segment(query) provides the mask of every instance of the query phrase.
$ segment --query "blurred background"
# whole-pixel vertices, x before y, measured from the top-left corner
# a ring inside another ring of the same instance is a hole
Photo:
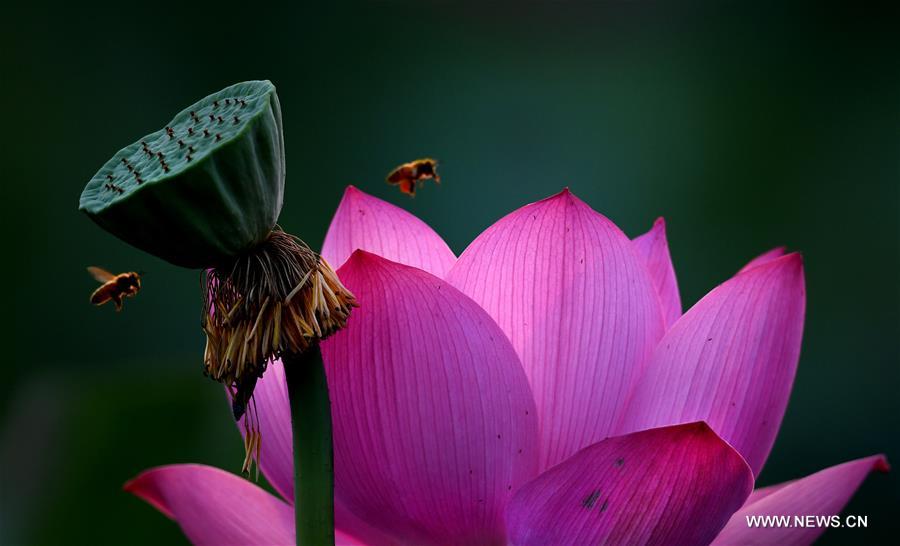
[[[183,544],[178,526],[120,488],[144,468],[167,463],[200,462],[239,472],[243,451],[220,386],[202,376],[199,273],[176,268],[129,247],[100,229],[76,209],[82,186],[116,150],[160,126],[191,102],[238,80],[270,79],[277,85],[284,112],[288,181],[281,224],[317,248],[347,183],[417,214],[442,234],[456,253],[501,215],[567,186],[633,237],[663,214],[686,308],[760,252],[781,244],[805,253],[809,306],[802,357],[790,406],[761,484],[790,480],[846,460],[880,452],[900,462],[900,277],[900,64],[897,11],[875,7],[749,7],[618,3],[609,5],[397,2],[307,7],[292,6],[124,2],[104,8],[84,4],[9,6],[0,24],[4,255],[4,350],[0,407],[0,544]],[[869,515],[867,530],[829,530],[821,544],[886,544],[900,534],[900,481],[896,473],[870,476],[845,513]],[[114,271],[145,270],[144,291],[120,313],[87,304],[95,283],[83,269],[92,263]],[[383,182],[394,165],[425,155],[441,159],[442,186],[428,185],[412,200]]]

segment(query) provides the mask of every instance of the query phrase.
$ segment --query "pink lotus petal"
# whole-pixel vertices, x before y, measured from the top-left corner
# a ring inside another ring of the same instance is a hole
[[[425,272],[359,250],[337,273],[360,302],[346,328],[322,343],[332,398],[335,444],[336,498],[359,518],[408,544],[460,544],[502,542],[504,538],[503,511],[512,491],[536,472],[537,426],[533,399],[517,356],[501,330],[480,307],[446,282]]]
[[[263,376],[257,384],[253,397],[262,439],[262,448],[259,462],[261,471],[276,491],[291,505],[294,501],[293,462],[293,451],[289,401],[282,362],[278,360],[269,365]],[[347,537],[354,536],[364,538],[366,543],[371,546],[389,545],[391,541],[381,533],[366,524],[346,509],[339,501],[335,503],[335,521],[338,532],[344,532]],[[238,425],[243,435],[243,418]]]
[[[355,537],[342,532],[343,531],[335,530],[335,546],[372,546],[371,542],[359,540],[359,539]]]
[[[667,327],[671,326],[682,315],[682,306],[677,281],[668,246],[664,219],[660,217],[655,222],[650,231],[631,240],[635,249],[640,257],[644,260],[660,299]]]
[[[751,269],[734,277],[710,292],[674,325],[659,344],[630,403],[619,432],[624,433],[660,426],[698,420],[706,420],[714,430],[740,452],[757,475],[770,451],[783,416],[796,370],[802,335],[805,299],[802,259],[798,254],[790,254]]]
[[[422,269],[443,278],[457,259],[442,238],[420,219],[400,208],[365,193],[349,185],[333,218],[323,244],[322,254],[332,267],[339,268],[356,249],[361,249],[394,261]]]
[[[659,301],[648,272],[627,237],[611,222],[566,190],[559,194],[524,207],[498,221],[478,237],[462,255],[446,279],[480,304],[500,325],[519,354],[532,387],[539,412],[541,431],[541,470],[562,461],[580,449],[608,436],[658,339],[663,335],[664,323]]]
[[[343,536],[352,538],[360,543],[369,546],[397,546],[397,541],[380,530],[372,526],[355,515],[351,512],[342,504],[340,500],[335,500],[335,518],[336,534]]]
[[[704,423],[694,423],[644,431],[602,441],[584,449],[525,485],[517,492],[507,511],[508,526],[512,542],[518,546],[570,544],[688,545],[709,543],[752,491],[753,475],[745,461]]]
[[[252,413],[258,420],[257,427],[261,435],[261,453],[258,462],[260,470],[275,490],[287,501],[292,504],[294,500],[293,467],[293,453],[289,403],[283,367],[281,359],[269,363],[262,377],[257,383],[251,402]],[[245,422],[252,417],[249,411],[239,421],[238,426],[243,436],[245,432]]]
[[[786,249],[783,245],[772,249],[756,257],[746,264],[738,273],[742,273],[752,268],[763,264],[773,260],[782,256],[786,253]]]
[[[786,482],[779,484],[755,489],[748,498],[745,503],[745,507],[764,498],[769,495],[776,492],[777,490],[793,482]]]
[[[204,465],[185,464],[159,467],[144,472],[125,485],[125,489],[143,499],[177,522],[189,540],[196,545],[285,545],[294,543],[294,514],[290,506],[248,481],[225,471]]]
[[[872,469],[887,472],[888,466],[884,456],[878,455],[852,461],[828,468],[804,478],[776,486],[765,495],[757,496],[756,502],[748,502],[742,509],[735,513],[713,544],[722,546],[758,544],[763,545],[798,546],[811,544],[825,531],[827,527],[749,527],[747,516],[788,516],[793,524],[793,516],[829,516],[838,515]]]

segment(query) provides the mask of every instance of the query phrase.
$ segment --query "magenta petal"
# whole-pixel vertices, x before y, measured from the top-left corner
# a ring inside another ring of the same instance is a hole
[[[519,354],[533,390],[539,413],[541,432],[541,470],[566,459],[580,449],[608,436],[657,341],[665,330],[659,299],[646,268],[638,257],[630,240],[611,222],[566,190],[559,194],[524,207],[504,217],[479,236],[462,255],[446,279],[480,304],[500,325]]]
[[[536,473],[537,426],[533,399],[517,356],[501,330],[479,306],[450,285],[431,274],[358,250],[338,273],[360,303],[344,329],[322,343],[332,398],[335,445],[336,498],[353,514],[402,542],[418,544],[479,544],[504,541],[503,511],[513,490]]]
[[[802,259],[798,254],[790,254],[751,269],[734,277],[709,293],[676,322],[659,344],[630,403],[619,432],[624,433],[665,425],[704,420],[723,438],[742,454],[757,475],[769,453],[782,419],[794,378],[801,344],[805,303],[805,295]]]
[[[293,452],[289,402],[282,360],[276,360],[268,366],[266,371],[257,384],[253,397],[262,441],[261,455],[258,462],[262,472],[273,487],[290,505],[294,503]],[[365,538],[365,543],[374,546],[390,543],[384,536],[361,521],[340,504],[336,502],[335,511],[335,522],[338,529],[337,533],[346,532],[348,538],[351,535]],[[240,431],[244,433],[243,422],[245,416],[239,424]],[[352,540],[345,537],[344,543],[353,544]]]
[[[359,518],[351,512],[337,499],[335,502],[335,514],[336,538],[337,546],[341,546],[337,539],[337,535],[347,537],[349,546],[351,538],[362,544],[369,546],[397,546],[397,541],[371,525]]]
[[[371,546],[372,543],[365,541],[360,540],[355,537],[342,532],[343,531],[335,530],[335,546]]]
[[[780,484],[755,489],[748,498],[744,505],[747,506],[762,499],[792,482],[785,482]]]
[[[769,488],[768,494],[756,496],[755,502],[749,502],[732,517],[713,544],[723,546],[751,544],[776,544],[782,546],[798,546],[811,544],[825,531],[827,527],[749,527],[748,517],[761,516],[787,516],[794,524],[794,517],[821,516],[834,516],[838,515],[872,469],[887,472],[888,466],[884,456],[878,455],[852,461],[828,468],[804,478]]]
[[[672,263],[666,236],[665,220],[661,217],[655,221],[650,231],[631,240],[635,249],[644,262],[649,272],[660,299],[667,327],[671,326],[682,315],[682,309],[680,296],[674,268]]]
[[[268,365],[262,377],[257,383],[252,399],[253,417],[258,421],[257,426],[261,436],[261,451],[258,463],[261,471],[275,490],[292,505],[294,497],[293,476],[293,453],[289,403],[283,367],[281,360],[276,360]],[[251,418],[251,413],[246,413],[238,423],[241,434],[245,433],[245,421]]]
[[[703,422],[649,430],[604,440],[582,450],[525,485],[516,493],[507,511],[509,536],[517,546],[570,544],[688,545],[709,543],[752,491],[753,476],[745,461]]]
[[[442,238],[420,219],[400,208],[365,193],[349,185],[333,218],[323,244],[322,255],[337,270],[356,249],[361,249],[394,261],[422,269],[443,278],[457,259]]]
[[[783,246],[780,246],[772,249],[756,257],[746,264],[739,272],[740,273],[744,272],[752,268],[771,261],[784,255],[787,249]]]
[[[159,467],[144,472],[125,485],[125,489],[143,499],[177,522],[191,543],[201,545],[286,545],[294,543],[293,511],[290,506],[246,480],[222,470],[204,465],[185,464]]]

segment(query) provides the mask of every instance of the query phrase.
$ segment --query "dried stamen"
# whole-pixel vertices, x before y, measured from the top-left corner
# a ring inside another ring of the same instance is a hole
[[[357,305],[352,294],[342,285],[329,265],[300,240],[276,228],[265,242],[228,265],[205,272],[205,303],[202,324],[207,340],[204,362],[206,372],[210,377],[227,385],[232,395],[233,410],[236,420],[251,411],[252,393],[269,362],[287,353],[299,354],[346,325],[351,309]],[[247,450],[259,450],[258,433],[251,424],[245,437]],[[248,415],[245,424],[254,418]]]

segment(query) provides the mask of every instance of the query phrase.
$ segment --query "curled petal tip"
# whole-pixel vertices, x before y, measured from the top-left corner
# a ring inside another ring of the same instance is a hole
[[[749,271],[753,269],[774,268],[772,269],[802,269],[804,262],[802,254],[798,251],[794,251],[769,260],[754,267],[747,267],[741,272]]]
[[[699,435],[710,434],[718,436],[705,420],[701,420],[685,423],[681,427],[683,431],[695,433]]]
[[[539,203],[544,204],[560,201],[584,205],[586,208],[591,208],[573,193],[567,185],[560,191],[543,199],[537,201],[535,204]]]
[[[786,246],[780,246],[771,249],[757,256],[748,262],[738,273],[742,273],[751,269],[770,262],[785,255],[786,251]]]
[[[752,470],[747,463],[743,455],[734,448],[729,441],[724,438],[705,420],[698,420],[675,425],[670,425],[657,428],[664,428],[673,430],[678,434],[700,438],[704,441],[716,442],[720,442],[726,445],[732,449],[736,456],[740,457],[747,469],[752,475]]]
[[[566,186],[558,192],[537,201],[536,203],[542,203],[551,202],[560,199],[571,199],[576,197],[574,195],[568,186]]]
[[[350,266],[352,263],[354,266],[358,264],[385,261],[385,259],[375,254],[362,249],[355,249],[343,267]]]
[[[550,197],[553,198],[560,198],[573,197],[574,195],[569,186],[565,186],[561,191]]]
[[[769,264],[764,264],[759,267],[764,268],[768,265],[792,272],[796,272],[802,275],[804,268],[804,258],[800,252],[795,251],[784,255],[771,261]]]
[[[152,468],[145,470],[123,484],[123,491],[127,492],[143,500],[161,512],[162,514],[171,519],[175,519],[174,514],[161,497],[159,492],[153,484],[153,475],[159,471],[164,471],[167,467]]]
[[[140,496],[139,492],[142,486],[142,482],[147,474],[153,471],[153,469],[148,469],[138,474],[124,483],[122,487],[123,491],[125,491]]]
[[[340,201],[341,205],[346,204],[352,204],[356,205],[364,201],[377,199],[354,185],[350,184],[345,187],[345,188]]]
[[[802,266],[804,261],[802,254],[798,250],[784,255],[781,259],[783,259],[791,263],[796,264]]]

